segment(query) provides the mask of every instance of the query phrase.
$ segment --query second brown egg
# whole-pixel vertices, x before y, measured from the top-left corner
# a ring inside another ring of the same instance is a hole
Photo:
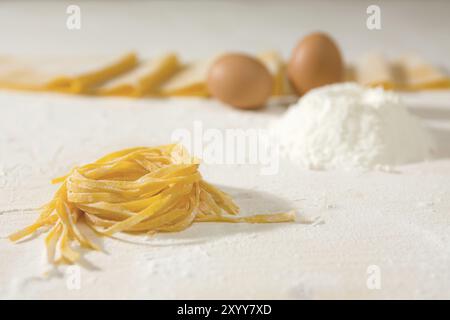
[[[337,45],[331,37],[326,34],[318,32],[310,34],[303,38],[294,49],[291,56],[288,67],[288,76],[296,91],[299,95],[303,95],[310,90],[317,87],[342,81],[344,72],[344,66],[341,54]]]

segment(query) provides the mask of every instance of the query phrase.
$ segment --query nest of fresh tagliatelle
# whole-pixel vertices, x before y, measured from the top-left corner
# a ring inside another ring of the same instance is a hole
[[[80,260],[80,253],[71,246],[77,244],[85,249],[101,250],[82,232],[79,224],[85,224],[95,231],[95,234],[110,236],[118,232],[141,234],[153,234],[159,232],[175,232],[184,230],[194,222],[232,222],[265,223],[290,222],[296,218],[293,212],[238,217],[239,208],[227,194],[203,180],[199,170],[199,161],[191,156],[179,143],[155,147],[137,147],[112,153],[90,164],[74,168],[68,175],[53,180],[52,183],[62,183],[51,201],[44,206],[37,220],[31,225],[11,235],[10,240],[17,241],[33,233],[41,227],[49,227],[45,240],[49,262],[73,264]]]

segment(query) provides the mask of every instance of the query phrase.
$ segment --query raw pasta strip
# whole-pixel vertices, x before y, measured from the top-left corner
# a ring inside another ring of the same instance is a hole
[[[22,90],[35,90],[40,91],[47,90],[74,93],[86,92],[88,88],[99,84],[132,69],[137,63],[137,58],[135,53],[127,53],[116,56],[96,56],[84,57],[66,56],[40,57],[36,56],[22,57],[0,56],[0,87],[3,87]]]
[[[162,84],[158,91],[162,96],[207,96],[208,92],[206,84],[207,73],[211,64],[215,59],[215,57],[203,61],[199,61],[182,66],[177,73],[175,73],[172,77]]]
[[[47,257],[49,262],[54,262],[55,251],[58,239],[59,239],[62,231],[62,226],[60,222],[57,222],[54,226],[50,231],[45,239],[45,243],[47,248]]]
[[[393,89],[395,84],[394,77],[391,67],[387,59],[383,55],[379,54],[367,54],[360,60],[356,67],[356,76],[358,83],[369,86],[381,86],[386,89]]]
[[[450,77],[437,67],[427,62],[422,58],[416,55],[407,55],[402,57],[395,62],[395,65],[402,81],[404,89],[409,90],[436,89],[446,89],[450,88]]]
[[[98,235],[110,236],[117,232],[145,234],[153,234],[157,232],[176,232],[186,229],[194,222],[229,222],[266,223],[294,221],[295,214],[289,213],[237,217],[239,209],[230,196],[203,180],[200,173],[198,160],[189,156],[186,150],[178,145],[166,145],[158,147],[148,148],[143,147],[127,149],[112,153],[90,164],[75,168],[67,175],[52,181],[62,184],[51,201],[43,207],[40,215],[34,224],[10,236],[11,241],[16,241],[31,234],[43,226],[51,226],[45,241],[49,261],[55,263],[76,263],[81,258],[79,252],[73,245],[78,245],[89,249],[100,250],[97,246],[81,232],[80,223],[89,226]]]
[[[198,215],[195,221],[202,222],[224,222],[237,223],[241,222],[254,223],[277,223],[281,222],[292,221],[295,217],[295,213],[291,211],[292,212],[283,213],[268,215],[256,215],[244,217],[223,216],[205,215]]]
[[[287,69],[286,64],[283,60],[280,54],[276,51],[267,51],[257,55],[257,57],[266,67],[272,76],[274,80],[274,84],[272,94],[274,96],[293,95],[294,92],[289,83],[287,75]]]
[[[130,71],[103,84],[97,88],[95,88],[95,92],[102,95],[136,96],[140,96],[153,91],[163,82],[175,73],[179,67],[179,62],[177,56],[171,53],[149,60],[141,61],[137,67]]]

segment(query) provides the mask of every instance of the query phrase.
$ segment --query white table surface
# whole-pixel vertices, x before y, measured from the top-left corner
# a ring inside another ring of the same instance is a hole
[[[263,127],[283,111],[283,107],[274,106],[263,112],[240,112],[210,100],[184,99],[158,100],[105,99],[0,91],[0,298],[306,298],[450,298],[450,92],[431,92],[404,94],[404,98],[413,113],[422,118],[438,141],[439,151],[434,161],[403,166],[394,173],[370,172],[318,172],[303,170],[282,159],[277,176],[262,176],[257,165],[204,165],[202,171],[207,179],[233,194],[245,213],[267,212],[296,208],[301,218],[320,217],[315,224],[249,225],[198,224],[179,234],[158,235],[152,239],[121,237],[128,241],[105,239],[103,245],[108,254],[90,253],[86,257],[96,268],[82,268],[80,290],[69,290],[66,269],[50,277],[42,276],[47,267],[43,263],[44,247],[42,237],[13,246],[5,237],[11,232],[31,222],[37,216],[34,208],[49,200],[55,187],[49,184],[50,178],[64,173],[74,165],[91,161],[107,152],[128,146],[167,143],[176,128],[192,128],[193,121],[200,120],[210,128]],[[411,50],[438,64],[449,67],[450,39],[449,2],[389,1],[380,3],[382,14],[382,30],[370,31],[365,27],[366,7],[373,2],[347,1],[241,3],[220,1],[202,2],[187,1],[181,2],[78,2],[82,11],[82,29],[70,32],[65,26],[67,2],[37,2],[0,2],[0,25],[1,53],[32,54],[119,52],[132,48],[146,56],[173,49],[186,59],[205,57],[224,50],[259,51],[277,48],[287,57],[295,42],[304,34],[319,29],[333,33],[349,62],[369,50],[379,50],[393,56]],[[372,265],[379,266],[382,288],[372,291],[367,285],[367,268]]]

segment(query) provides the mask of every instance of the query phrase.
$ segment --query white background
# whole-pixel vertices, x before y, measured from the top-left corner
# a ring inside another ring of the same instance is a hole
[[[136,49],[145,56],[168,50],[175,50],[185,59],[201,58],[225,50],[258,52],[269,49],[277,49],[287,57],[295,44],[305,34],[317,30],[329,32],[339,43],[348,61],[370,50],[377,50],[393,55],[410,51],[418,53],[436,63],[449,66],[450,44],[450,21],[448,17],[450,10],[450,1],[411,1],[321,1],[1,1],[0,6],[0,35],[2,53],[119,53],[129,49]],[[82,13],[82,30],[71,31],[66,28],[66,9],[69,4],[79,5]],[[366,29],[367,7],[373,3],[381,7],[382,30],[371,30]]]

